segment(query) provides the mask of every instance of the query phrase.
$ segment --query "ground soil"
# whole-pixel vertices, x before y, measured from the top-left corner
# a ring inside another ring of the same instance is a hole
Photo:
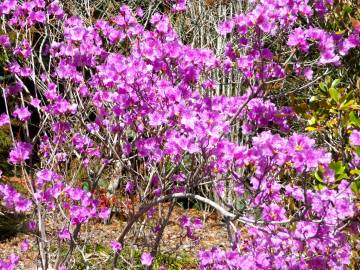
[[[227,237],[226,229],[219,216],[214,213],[192,209],[185,210],[180,206],[176,206],[172,214],[163,236],[160,249],[161,253],[168,254],[185,253],[195,258],[198,251],[203,248],[207,249],[216,246],[227,246]],[[21,261],[17,269],[36,269],[35,263],[39,255],[36,249],[35,241],[34,237],[20,232],[16,236],[1,242],[0,243],[0,258],[6,258],[10,253],[21,254]],[[116,238],[124,227],[127,221],[119,215],[112,218],[110,224],[104,224],[100,222],[94,222],[88,225],[87,230],[91,244],[100,245],[106,247],[110,247],[110,241]],[[203,228],[196,231],[198,241],[194,241],[185,236],[186,232],[179,226],[179,220],[184,213],[190,217],[198,217],[205,221]],[[147,239],[140,235],[135,240],[133,236],[127,239],[127,242],[132,243],[133,248],[138,248],[142,246],[146,246]],[[32,248],[27,253],[21,252],[21,242],[28,238],[32,244]],[[155,216],[164,215],[170,204],[162,204],[156,212]]]

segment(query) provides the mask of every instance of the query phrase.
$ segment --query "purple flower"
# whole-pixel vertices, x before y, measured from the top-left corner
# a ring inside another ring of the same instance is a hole
[[[354,35],[352,34],[340,44],[340,48],[339,51],[340,55],[344,56],[344,55],[348,54],[349,50],[356,47],[360,46],[360,38],[356,35]]]
[[[8,256],[9,261],[13,264],[17,264],[18,263],[20,259],[17,255],[13,254],[12,254]]]
[[[271,221],[278,221],[285,220],[286,218],[285,213],[285,209],[282,207],[274,203],[272,203],[269,205],[264,207],[263,209],[263,213],[262,213],[264,220],[268,222]]]
[[[153,260],[153,256],[151,256],[151,254],[147,252],[144,252],[141,257],[141,261],[142,265],[147,266],[151,266]]]
[[[309,45],[306,40],[306,34],[304,30],[300,28],[297,28],[289,35],[287,43],[288,46],[293,47],[298,46],[303,52],[307,52],[309,48]]]
[[[57,19],[63,19],[64,15],[64,12],[59,5],[60,4],[56,1],[54,1],[48,6],[49,12],[49,14],[55,15]]]
[[[36,22],[41,23],[45,23],[46,19],[46,16],[44,12],[42,11],[37,11],[30,15],[30,18]]]
[[[13,52],[14,52],[15,55],[21,55],[26,59],[28,59],[31,55],[32,52],[30,43],[25,39],[19,44],[19,46],[15,48]]]
[[[15,83],[15,84],[10,85],[6,87],[5,91],[6,95],[15,95],[21,92],[22,91],[22,87],[19,83]]]
[[[35,221],[31,220],[28,222],[27,223],[27,227],[29,231],[34,232],[36,231],[37,227],[37,225]]]
[[[191,225],[191,221],[189,217],[184,215],[180,218],[180,223],[181,227],[186,228],[184,227],[189,227]]]
[[[212,90],[216,88],[217,82],[214,80],[208,80],[206,81],[202,84],[202,87],[207,90]]]
[[[10,119],[8,115],[4,113],[0,115],[0,127],[6,125],[10,124]]]
[[[115,251],[113,252],[118,252],[122,250],[122,244],[120,242],[113,240],[112,239],[110,246],[111,244],[111,248]]]
[[[68,229],[69,228],[64,228],[60,231],[59,231],[58,235],[59,239],[63,240],[66,239],[70,239],[71,237],[70,233]]]
[[[218,33],[222,35],[227,35],[225,34],[231,33],[235,25],[234,21],[232,20],[227,20],[225,21],[218,26]]]
[[[30,103],[32,106],[38,109],[40,108],[41,101],[37,98],[32,98],[31,102]]]
[[[30,156],[32,149],[32,145],[28,143],[22,142],[17,142],[13,148],[10,152],[9,157],[9,162],[15,165],[18,164],[20,164],[26,160],[30,158]]]
[[[80,199],[82,198],[84,194],[84,190],[83,190],[79,188],[69,188],[67,191],[68,196],[73,200],[76,201],[82,200]]]
[[[314,237],[317,234],[318,230],[318,225],[315,224],[311,222],[301,221],[296,226],[295,236],[301,239],[306,239]]]
[[[32,205],[31,201],[27,199],[21,197],[19,193],[17,197],[14,201],[15,205],[15,211],[18,212],[26,212],[30,210]]]
[[[61,179],[61,176],[53,171],[48,169],[44,169],[39,171],[36,173],[36,180],[37,184],[41,186],[44,183],[49,182],[53,182],[57,181]]]
[[[350,139],[350,144],[353,146],[360,146],[360,131],[356,130],[353,130],[350,136],[349,141]]]
[[[218,196],[223,197],[225,194],[225,182],[223,181],[218,181],[220,182],[216,183],[215,190],[216,188],[216,192]]]
[[[86,135],[82,135],[78,133],[76,133],[72,138],[72,142],[77,150],[82,152],[87,148],[92,146],[92,140],[88,137]]]
[[[24,121],[28,121],[30,119],[31,115],[31,114],[27,107],[21,107],[17,109],[13,112],[13,116],[18,118],[19,120]]]
[[[29,243],[29,242],[26,238],[21,244],[21,251],[24,252],[28,251],[30,246]]]
[[[313,70],[310,68],[305,68],[303,72],[304,75],[307,80],[312,80],[313,78]]]
[[[129,180],[126,184],[125,189],[126,192],[130,194],[132,194],[135,190],[135,186],[134,182],[130,181]]]
[[[111,209],[109,208],[102,208],[99,212],[98,217],[104,220],[105,220],[109,218],[111,213]]]
[[[192,225],[194,229],[199,229],[203,228],[203,223],[201,219],[199,218],[194,218],[192,221]]]
[[[213,262],[213,257],[211,252],[209,251],[202,250],[204,251],[199,251],[198,256],[198,257],[200,260],[202,266],[206,266],[212,264]]]
[[[144,13],[142,9],[143,8],[138,7],[136,10],[135,14],[137,15],[135,16],[141,17],[145,14]]]
[[[0,45],[6,48],[10,47],[11,45],[9,37],[6,35],[0,35]]]
[[[174,12],[178,12],[185,11],[186,9],[186,4],[187,0],[176,0],[176,5],[173,6],[172,11]]]

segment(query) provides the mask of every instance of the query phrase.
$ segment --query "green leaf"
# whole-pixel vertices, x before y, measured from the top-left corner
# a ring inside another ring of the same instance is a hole
[[[326,84],[328,85],[333,81],[331,77],[330,76],[326,76],[325,81]]]
[[[339,92],[334,88],[333,87],[329,89],[329,93],[331,97],[334,101],[339,102],[340,96]]]
[[[332,108],[328,111],[333,114],[337,114],[337,111],[333,108]]]
[[[84,182],[82,186],[82,189],[88,192],[90,191],[90,186],[88,182]]]
[[[344,15],[347,14],[351,13],[352,11],[352,7],[349,5],[345,5],[343,9]]]
[[[344,170],[345,170],[345,166],[342,165],[342,161],[337,161],[339,162],[334,162],[330,163],[330,166],[329,167],[335,171],[337,175],[343,174]]]
[[[355,126],[360,127],[360,121],[359,119],[354,112],[350,112],[349,115],[350,124],[355,125]]]
[[[356,194],[359,194],[360,192],[360,181],[355,181],[357,182],[352,183],[351,187],[352,191]]]
[[[304,129],[307,131],[311,131],[309,132],[313,131],[317,131],[319,129],[317,127],[313,127],[309,126]]]
[[[315,186],[316,190],[320,191],[321,190],[325,187],[325,185],[321,183],[320,183]]]
[[[332,82],[331,87],[331,88],[335,88],[340,82],[340,79],[336,79]]]
[[[348,177],[349,176],[345,173],[341,173],[343,174],[339,174],[336,178],[336,180],[338,180],[347,179]]]
[[[350,174],[353,175],[360,175],[360,169],[354,169],[350,171]]]
[[[323,91],[325,92],[327,88],[325,84],[326,83],[321,82],[319,85],[319,88]]]
[[[308,120],[308,125],[311,125],[309,126],[316,124],[316,118],[313,116],[312,118]]]
[[[317,180],[322,183],[323,183],[322,177],[320,176],[319,171],[318,169],[317,171],[315,171],[314,175]]]
[[[339,109],[342,110],[348,109],[349,107],[355,103],[355,100],[351,100],[346,102],[345,100],[340,106]]]

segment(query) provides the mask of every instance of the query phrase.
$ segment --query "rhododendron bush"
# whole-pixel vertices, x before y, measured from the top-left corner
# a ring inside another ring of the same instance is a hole
[[[303,89],[317,82],[316,76],[328,69],[340,68],[344,57],[360,46],[360,28],[356,25],[346,33],[333,33],[315,23],[324,18],[333,5],[332,0],[271,0],[251,1],[247,10],[220,22],[216,31],[229,40],[218,56],[210,48],[197,48],[186,44],[172,27],[171,18],[164,14],[154,13],[146,19],[141,9],[132,9],[124,4],[110,19],[87,20],[79,16],[69,16],[62,8],[62,3],[39,0],[27,1],[5,0],[0,3],[2,21],[0,43],[3,78],[0,85],[4,107],[0,120],[0,126],[9,129],[13,144],[8,156],[8,161],[24,181],[21,189],[3,177],[0,183],[1,204],[10,211],[25,215],[30,239],[39,252],[36,264],[42,269],[74,269],[77,260],[89,261],[86,256],[76,257],[87,245],[89,225],[99,221],[111,222],[112,200],[127,201],[129,197],[138,198],[138,205],[127,209],[127,224],[118,228],[118,239],[111,239],[111,263],[94,269],[117,268],[125,260],[128,269],[131,259],[122,254],[126,248],[135,248],[128,239],[137,224],[147,224],[150,239],[140,258],[141,266],[150,269],[158,252],[162,237],[175,203],[180,200],[192,200],[216,210],[222,217],[229,243],[209,249],[199,247],[197,257],[199,269],[348,269],[354,247],[350,241],[351,235],[358,233],[356,197],[352,187],[356,180],[359,164],[360,137],[359,126],[348,124],[348,136],[351,162],[347,166],[355,173],[340,178],[332,156],[325,143],[317,141],[304,129],[298,128],[299,116],[291,106],[282,106],[271,96],[271,87],[278,82],[282,88],[294,76],[302,77]],[[218,95],[216,90],[219,86],[215,73],[227,76],[235,73],[240,78],[238,95]],[[203,228],[203,219],[187,216],[185,211],[178,224],[189,239],[197,242],[197,232]],[[16,269],[24,254],[13,254],[0,259],[0,269]],[[187,1],[168,1],[173,14],[186,12]],[[154,218],[158,205],[170,202],[167,216],[159,220]],[[111,175],[105,195],[100,193],[104,175]],[[240,130],[241,138],[235,141],[231,135],[235,128]],[[24,253],[30,248],[26,241],[21,247]],[[15,129],[13,122],[20,123],[20,128]]]

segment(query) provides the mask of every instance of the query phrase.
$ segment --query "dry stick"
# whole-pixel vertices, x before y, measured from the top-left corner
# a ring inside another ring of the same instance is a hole
[[[151,254],[154,258],[159,249],[160,243],[160,241],[163,235],[165,228],[168,224],[169,220],[174,209],[175,204],[175,200],[173,200],[171,204],[166,217],[163,221],[161,225],[161,228],[156,238],[155,243],[152,249]]]
[[[233,236],[231,232],[230,223],[230,219],[229,217],[225,217],[224,219],[226,226],[226,228],[230,244],[231,244],[232,247],[233,245]]]
[[[38,228],[41,236],[37,236],[37,243],[39,247],[39,252],[41,259],[41,266],[43,270],[47,270],[48,268],[48,254],[46,250],[46,244],[43,244],[47,242],[46,237],[46,231],[43,217],[42,212],[41,204],[37,202],[36,207],[36,212],[38,219]],[[32,194],[36,193],[34,189],[35,185],[32,180],[28,180],[30,184],[30,188],[29,186],[28,189]],[[26,180],[30,178],[26,171],[23,164],[22,166],[21,164],[22,174]]]
[[[38,220],[39,224],[38,225],[41,236],[40,240],[39,241],[39,247],[40,251],[42,268],[43,270],[47,270],[48,268],[48,255],[46,251],[46,245],[42,242],[46,242],[46,238],[45,227],[43,216],[41,212],[42,212],[42,209],[40,204],[38,204],[36,208],[37,212]]]

